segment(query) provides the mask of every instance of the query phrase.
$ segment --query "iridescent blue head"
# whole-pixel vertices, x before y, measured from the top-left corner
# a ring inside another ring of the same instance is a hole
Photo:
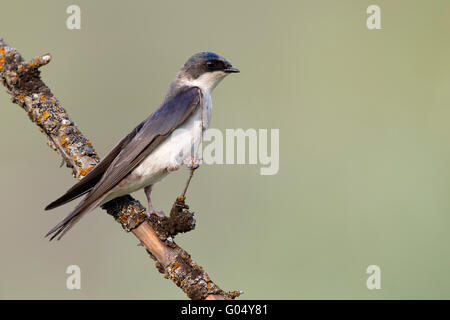
[[[240,71],[233,67],[229,61],[223,57],[212,52],[201,52],[195,54],[188,59],[181,70],[183,74],[193,80],[194,80],[207,73],[220,73],[224,75],[231,73],[236,73]]]

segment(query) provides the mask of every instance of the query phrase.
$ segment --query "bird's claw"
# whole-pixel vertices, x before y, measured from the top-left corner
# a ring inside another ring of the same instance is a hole
[[[189,160],[190,161],[185,162],[188,169],[191,170],[195,170],[199,167],[201,160],[201,158],[195,156],[191,156]]]
[[[178,165],[172,165],[167,167],[167,171],[170,172],[168,173],[176,171],[180,169],[181,165],[177,164]]]
[[[190,170],[195,170],[200,167],[198,166],[200,165],[199,162],[192,162],[188,164],[187,163],[187,168]]]
[[[166,217],[165,213],[163,211],[159,211],[153,210],[149,212],[148,209],[145,214],[146,214],[147,218],[149,218],[150,220],[151,215],[155,215],[160,218]]]
[[[195,170],[199,168],[199,167],[198,163],[197,165],[193,165],[192,166],[190,165],[186,167],[190,170]]]

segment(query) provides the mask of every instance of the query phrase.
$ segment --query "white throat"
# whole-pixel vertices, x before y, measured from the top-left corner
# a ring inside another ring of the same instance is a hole
[[[202,90],[204,94],[208,94],[209,95],[217,85],[227,74],[221,71],[216,71],[214,72],[207,72],[195,79],[184,80],[182,84],[189,86],[196,86],[200,88]]]

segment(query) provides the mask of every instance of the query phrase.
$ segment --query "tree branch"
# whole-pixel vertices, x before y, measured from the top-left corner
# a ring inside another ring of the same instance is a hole
[[[25,62],[16,49],[10,47],[0,37],[0,77],[1,81],[11,96],[11,101],[22,107],[30,118],[46,136],[49,146],[54,150],[59,153],[76,178],[80,179],[86,175],[100,160],[90,141],[84,137],[56,98],[40,78],[40,72],[38,68],[50,62],[51,58],[50,54],[46,54]],[[178,197],[173,205],[169,217],[160,217],[152,215],[148,220],[146,216],[144,207],[130,195],[126,195],[108,202],[102,206],[127,232],[132,232],[142,243],[151,257],[155,260],[157,269],[184,291],[190,299],[234,299],[240,295],[241,291],[226,292],[221,289],[212,281],[204,270],[192,260],[189,254],[174,242],[175,235],[180,232],[187,232],[195,228],[194,214],[188,211],[184,196]]]

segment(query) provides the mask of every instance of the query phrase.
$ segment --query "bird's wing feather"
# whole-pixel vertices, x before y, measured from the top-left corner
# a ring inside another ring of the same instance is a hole
[[[124,147],[126,145],[135,137],[142,127],[145,121],[138,125],[135,129],[126,136],[108,153],[106,157],[101,160],[94,168],[90,170],[88,174],[82,179],[68,190],[67,190],[65,194],[51,203],[45,207],[45,210],[50,210],[65,204],[73,200],[74,200],[88,192],[91,191],[100,180],[113,161],[117,157]]]
[[[199,88],[195,87],[183,87],[175,95],[165,101],[158,110],[149,116],[135,136],[125,145],[123,145],[120,152],[111,163],[106,171],[98,182],[87,195],[67,217],[51,230],[46,236],[55,233],[51,239],[61,233],[58,240],[86,213],[100,202],[109,191],[131,172],[135,168],[159,145],[199,107],[201,103],[201,92]]]

